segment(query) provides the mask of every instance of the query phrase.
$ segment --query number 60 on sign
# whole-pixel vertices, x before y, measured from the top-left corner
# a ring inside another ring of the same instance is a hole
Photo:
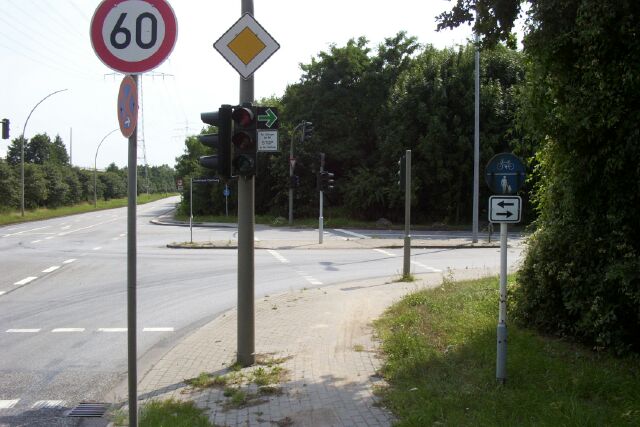
[[[164,0],[103,0],[96,10],[91,23],[91,42],[96,54],[106,66],[116,71],[128,74],[139,74],[150,70],[161,64],[169,55],[175,44],[177,33],[177,22],[171,6]]]

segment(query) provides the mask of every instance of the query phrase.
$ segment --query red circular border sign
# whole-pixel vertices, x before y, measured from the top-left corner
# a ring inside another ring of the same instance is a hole
[[[128,0],[103,0],[101,4],[97,7],[91,22],[90,32],[92,45],[96,54],[106,66],[116,71],[128,74],[140,74],[150,70],[158,66],[168,57],[174,46],[177,38],[177,21],[174,13],[169,3],[165,0],[139,0],[145,2],[156,8],[164,20],[165,30],[165,36],[158,50],[147,59],[137,62],[129,62],[118,58],[109,51],[102,38],[102,29],[106,18],[111,9],[115,7],[119,4]]]

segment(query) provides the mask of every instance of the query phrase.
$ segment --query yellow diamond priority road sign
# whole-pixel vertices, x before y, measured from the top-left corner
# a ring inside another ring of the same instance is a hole
[[[248,78],[272,55],[281,47],[271,36],[255,19],[251,14],[246,13],[214,43],[214,47],[239,73],[244,79]]]

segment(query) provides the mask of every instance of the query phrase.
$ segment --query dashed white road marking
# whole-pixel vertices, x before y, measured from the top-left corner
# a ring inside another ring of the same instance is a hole
[[[42,241],[43,240],[36,240],[29,243],[33,244],[38,243]]]
[[[276,251],[274,250],[267,250],[267,252],[277,259],[282,263],[289,263],[289,260]]]
[[[20,286],[31,282],[32,281],[37,279],[39,277],[35,276],[30,276],[26,278],[14,283],[14,285]]]
[[[355,237],[363,239],[369,239],[370,237],[365,235],[342,229],[335,229],[335,231],[338,231]]]
[[[0,296],[4,295],[6,292],[7,291],[0,291]]]
[[[61,230],[66,230],[72,227],[70,225],[66,225],[66,226],[61,227]]]
[[[32,409],[60,409],[65,407],[66,405],[66,401],[60,400],[43,400],[35,402],[32,406]]]
[[[50,240],[54,238],[56,236],[49,236],[44,238],[46,239],[44,240]]]
[[[80,332],[84,332],[85,330],[85,328],[56,328],[51,331],[53,333],[65,333]]]
[[[0,409],[8,409],[12,408],[18,403],[20,399],[14,399],[12,400],[0,400]]]
[[[29,329],[9,329],[5,331],[8,333],[36,333],[40,332],[41,329],[39,328],[33,328]]]
[[[119,235],[119,237],[123,237],[126,236],[126,233],[123,233]]]
[[[63,261],[63,264],[69,264],[74,262],[78,259],[70,259]]]
[[[433,272],[442,272],[442,270],[431,267],[421,263],[417,261],[412,260],[411,263],[427,270]]]
[[[44,273],[50,273],[60,268],[60,266],[52,266],[42,271]]]
[[[387,251],[382,249],[377,249],[377,248],[372,250],[383,254],[390,257],[395,257],[396,255]]]
[[[312,276],[307,274],[306,272],[298,270],[296,270],[297,275],[298,274],[302,277],[308,282],[313,285],[322,285],[323,283]]]
[[[98,331],[101,332],[113,333],[122,332],[127,332],[127,328],[98,328]]]
[[[110,220],[93,224],[88,226],[78,228],[73,230],[67,231],[60,233],[56,234],[59,236],[64,236],[79,231],[84,230],[115,221],[115,219],[111,220]]]
[[[174,328],[172,327],[145,327],[147,328],[143,328],[143,332],[174,332]]]
[[[116,241],[120,239],[119,237],[114,237],[110,240]]]
[[[51,227],[49,226],[42,226],[44,227],[32,228],[34,229],[24,230],[19,232],[7,234],[6,234],[1,237],[8,237],[18,235],[29,232],[34,231],[35,231]]]
[[[103,248],[99,246],[98,246],[96,247],[95,247],[91,250],[96,251],[97,251],[101,249]]]

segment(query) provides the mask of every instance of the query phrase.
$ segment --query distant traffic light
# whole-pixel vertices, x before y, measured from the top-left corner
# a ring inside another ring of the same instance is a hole
[[[10,129],[10,123],[9,119],[2,119],[2,139],[8,139],[10,138],[9,133]]]
[[[313,127],[313,123],[305,121],[303,123],[302,136],[303,134],[302,140],[304,141],[308,141],[312,138],[314,128]]]
[[[334,174],[326,171],[318,172],[318,189],[323,192],[330,191],[334,189],[334,185],[335,181],[334,178]]]
[[[290,177],[290,188],[298,188],[300,183],[299,176],[297,175],[293,175],[291,176]]]
[[[231,138],[232,116],[232,107],[229,105],[222,105],[217,111],[201,113],[201,118],[203,122],[209,125],[217,127],[218,132],[213,134],[198,135],[198,140],[203,144],[216,150],[216,155],[201,156],[199,161],[202,166],[209,169],[217,170],[219,178],[227,178],[231,177]]]
[[[257,154],[257,124],[256,109],[249,103],[239,106],[233,107],[232,119],[234,124],[233,135],[231,139],[234,147],[232,164],[233,168],[233,175],[246,176],[253,176],[256,174]]]
[[[406,184],[406,156],[404,155],[403,154],[398,162],[397,183],[402,191],[403,189],[404,191]]]

